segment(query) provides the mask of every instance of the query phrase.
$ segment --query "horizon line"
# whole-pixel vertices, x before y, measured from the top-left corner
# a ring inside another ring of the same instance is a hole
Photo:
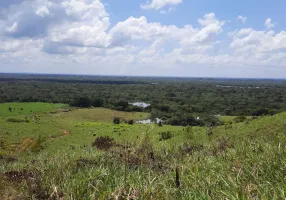
[[[91,76],[97,77],[95,76],[102,77],[123,77],[142,78],[184,78],[203,79],[245,79],[252,80],[250,79],[263,80],[286,80],[286,78],[275,78],[249,77],[250,78],[244,77],[225,77],[205,76],[164,76],[144,75],[115,75],[93,74],[74,74],[54,73],[50,73],[30,72],[0,72],[0,75],[6,74],[7,75],[49,75],[68,76],[88,76],[93,77]]]

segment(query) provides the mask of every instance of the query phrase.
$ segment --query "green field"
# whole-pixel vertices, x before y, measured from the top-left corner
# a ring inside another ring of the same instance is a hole
[[[220,120],[226,123],[229,122],[230,122],[236,117],[238,116],[219,116],[219,120]]]
[[[113,117],[119,117],[123,120],[138,120],[148,118],[149,113],[126,113],[101,108],[81,109],[73,109],[69,111],[56,110],[65,105],[39,104],[16,104],[12,106],[34,111],[16,115],[16,119],[28,119],[27,122],[16,123],[7,121],[11,116],[7,104],[1,104],[0,123],[0,199],[49,199],[58,199],[62,196],[66,199],[231,199],[286,199],[286,183],[285,179],[286,163],[286,113],[282,113],[272,116],[226,126],[218,126],[211,130],[205,127],[191,127],[147,125],[130,125],[123,122],[116,125],[112,123]],[[91,145],[99,136],[108,136],[114,139],[112,148],[103,150]],[[170,138],[161,139],[162,132],[170,134]]]
[[[41,103],[3,103],[1,104],[0,105],[0,117],[14,116],[31,114],[32,113],[42,112],[46,112],[54,110],[58,108],[63,108],[68,106],[65,104],[59,104]]]

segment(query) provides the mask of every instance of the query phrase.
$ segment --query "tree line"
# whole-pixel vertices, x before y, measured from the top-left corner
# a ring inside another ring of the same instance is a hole
[[[66,76],[56,76],[60,81],[49,81],[51,77],[45,78],[42,77],[32,78],[17,76],[16,81],[7,80],[0,76],[0,102],[38,102],[65,103],[77,107],[103,107],[116,110],[128,112],[149,112],[152,118],[161,118],[169,123],[173,125],[183,125],[188,124],[199,125],[203,121],[211,121],[215,124],[215,115],[252,116],[271,115],[286,110],[286,81],[281,80],[275,81],[271,80],[232,80],[210,79],[187,79],[165,78],[129,78],[99,77],[87,78],[89,82],[85,82],[85,77],[76,78],[72,76],[72,81],[62,81],[68,79]],[[142,102],[149,103],[150,107],[144,108],[131,105],[130,102]],[[106,82],[112,82],[114,81],[128,82],[133,84],[103,84]],[[96,84],[98,80],[101,84]]]

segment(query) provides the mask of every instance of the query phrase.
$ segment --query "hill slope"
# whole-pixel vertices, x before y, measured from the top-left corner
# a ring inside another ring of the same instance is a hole
[[[113,125],[109,120],[95,122],[91,119],[97,119],[103,112],[96,113],[89,109],[57,114],[59,117],[42,116],[40,122],[28,125],[35,131],[30,136],[28,131],[24,131],[20,138],[21,130],[25,130],[25,124],[16,126],[2,120],[1,124],[5,126],[5,132],[0,132],[2,137],[7,132],[11,132],[10,138],[13,144],[24,146],[23,151],[18,150],[10,152],[2,148],[2,156],[0,160],[1,185],[4,189],[1,195],[6,195],[9,190],[15,195],[22,195],[21,199],[33,197],[40,199],[63,196],[67,199],[115,199],[121,197],[126,200],[128,196],[134,199],[285,199],[286,181],[286,113],[279,114],[229,126],[223,126],[212,129],[204,127],[178,127],[151,125]],[[53,129],[62,128],[68,130],[60,137],[49,137],[42,140],[36,139],[42,127]],[[101,139],[101,145],[109,141],[112,147],[100,150],[96,139],[101,136],[107,136],[115,140]],[[32,141],[28,140],[25,135],[29,136]],[[16,130],[19,134],[13,134]]]

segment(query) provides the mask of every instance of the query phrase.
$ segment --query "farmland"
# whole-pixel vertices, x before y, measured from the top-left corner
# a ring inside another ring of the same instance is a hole
[[[37,110],[37,103],[1,104],[0,134],[1,142],[0,177],[0,195],[3,199],[8,198],[33,199],[58,199],[62,197],[66,199],[171,199],[276,199],[284,199],[286,185],[285,181],[286,143],[286,113],[250,119],[241,123],[235,123],[230,126],[218,126],[211,129],[204,127],[188,127],[152,124],[148,125],[124,123],[130,120],[137,120],[149,118],[150,114],[142,112],[138,113],[117,111],[101,108],[69,108],[65,105],[50,105]],[[33,108],[34,112],[10,114],[9,107],[22,108]],[[21,122],[10,122],[8,118],[27,119]],[[113,124],[114,117],[118,117],[122,120],[120,124]]]

